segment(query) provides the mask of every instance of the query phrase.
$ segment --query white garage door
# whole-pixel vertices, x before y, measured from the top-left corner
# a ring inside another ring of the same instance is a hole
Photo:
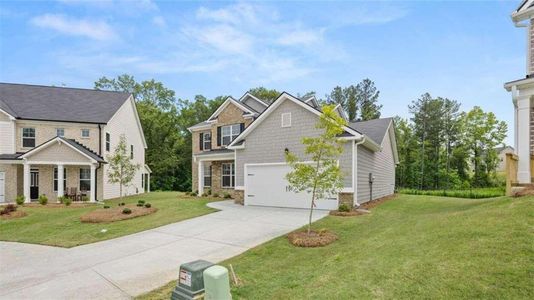
[[[0,172],[0,202],[5,202],[5,172]]]
[[[287,164],[278,164],[274,165],[247,165],[245,169],[245,205],[267,206],[276,207],[301,208],[310,208],[311,202],[311,195],[305,192],[297,193],[291,191],[285,176],[291,169]],[[316,201],[316,209],[326,209],[328,210],[337,209],[339,200],[335,197],[330,199]]]

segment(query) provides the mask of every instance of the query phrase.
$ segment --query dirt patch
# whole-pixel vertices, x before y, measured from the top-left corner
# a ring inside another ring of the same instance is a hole
[[[380,198],[364,203],[359,207],[365,209],[370,209],[375,207],[387,201],[395,199],[397,196],[397,194],[392,194],[394,195],[391,195]]]
[[[525,187],[525,188],[519,191],[514,193],[513,196],[516,197],[526,196],[530,196],[534,195],[534,187],[530,186],[529,187]]]
[[[49,208],[68,207],[77,208],[95,206],[96,204],[94,203],[78,202],[74,202],[69,206],[64,205],[66,204],[58,203],[49,203],[45,205],[42,205],[38,203],[26,203],[25,202],[24,207],[36,207]]]
[[[347,212],[343,211],[333,210],[335,211],[330,211],[329,214],[333,216],[338,216],[345,217],[363,215],[368,214],[368,213],[361,211],[356,210],[352,210]]]
[[[23,211],[17,210],[18,211],[14,211],[7,214],[4,214],[0,215],[0,218],[3,220],[12,219],[21,218],[27,216],[27,213]]]
[[[312,231],[308,235],[307,231],[302,231],[290,233],[288,236],[288,240],[292,245],[300,247],[322,247],[332,243],[338,239],[337,235],[330,231],[324,230],[319,231]]]
[[[133,205],[126,205],[128,206],[123,206],[106,209],[98,209],[90,212],[80,217],[81,222],[88,223],[106,223],[129,219],[147,215],[151,214],[157,211],[157,208],[152,207],[148,208],[144,207],[140,207]],[[131,210],[131,214],[125,214],[121,211],[126,207]]]

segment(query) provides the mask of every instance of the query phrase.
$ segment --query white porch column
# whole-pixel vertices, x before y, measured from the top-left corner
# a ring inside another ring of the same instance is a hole
[[[28,203],[31,201],[30,192],[30,164],[25,161],[24,160],[23,169],[23,193],[25,198],[25,202]]]
[[[57,189],[57,193],[58,201],[59,203],[59,197],[65,196],[63,195],[65,194],[64,187],[64,166],[61,164],[57,164],[57,185],[58,183]]]
[[[95,191],[96,187],[96,167],[93,163],[90,168],[90,199],[89,197],[90,202],[95,202],[96,200],[96,195]]]
[[[199,160],[198,163],[198,196],[201,196],[203,192],[204,180],[204,176],[203,171],[204,173],[204,167],[203,169],[204,162],[201,160]]]
[[[530,96],[524,97],[518,98],[516,102],[516,126],[517,130],[516,135],[517,154],[519,158],[518,169],[518,183],[531,183],[530,164],[530,107],[531,103]]]

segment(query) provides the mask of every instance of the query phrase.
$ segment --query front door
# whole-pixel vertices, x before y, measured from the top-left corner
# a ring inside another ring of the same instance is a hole
[[[30,175],[30,198],[31,200],[35,200],[38,199],[39,195],[39,171],[37,170],[31,170]]]
[[[0,203],[5,202],[5,172],[0,172]]]

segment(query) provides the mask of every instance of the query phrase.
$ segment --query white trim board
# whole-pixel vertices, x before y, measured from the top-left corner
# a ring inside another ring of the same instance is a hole
[[[20,156],[20,158],[25,159],[23,160],[28,160],[28,157],[48,147],[54,143],[55,142],[66,145],[80,154],[85,157],[88,158],[91,163],[99,163],[91,157],[86,154],[68,143],[64,142],[60,137],[56,137],[43,144],[40,145],[32,149]],[[32,162],[33,165],[37,162]]]
[[[257,114],[241,104],[236,100],[231,97],[228,97],[223,104],[219,106],[215,112],[208,118],[207,122],[212,122],[215,120],[211,120],[216,117],[231,103],[233,104],[243,111],[253,115]]]

